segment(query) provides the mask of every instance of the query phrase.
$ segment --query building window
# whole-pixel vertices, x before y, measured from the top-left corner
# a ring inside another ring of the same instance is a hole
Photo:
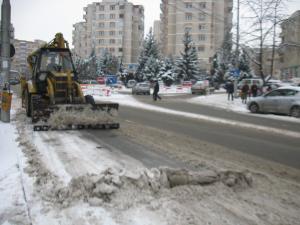
[[[206,19],[206,15],[203,13],[199,13],[199,19],[200,21],[204,21]]]
[[[206,28],[205,24],[199,24],[199,30],[205,30]]]
[[[200,34],[198,38],[199,41],[205,41],[206,39],[206,35],[204,34]]]
[[[115,39],[110,39],[109,42],[111,44],[115,44]]]
[[[126,7],[124,5],[120,5],[119,8],[120,9],[124,9]]]
[[[100,5],[99,7],[99,11],[104,11],[105,10],[105,6],[104,5]]]
[[[119,52],[123,52],[123,48],[119,48]]]
[[[205,46],[198,46],[198,51],[201,52],[205,51]]]
[[[110,28],[114,28],[116,24],[114,23],[116,22],[110,22]]]
[[[115,5],[110,5],[110,10],[115,10]]]
[[[115,14],[110,14],[110,19],[115,19]]]
[[[186,4],[185,2],[185,8],[192,8],[193,7],[191,2],[187,2]]]
[[[103,14],[99,14],[99,19],[104,19],[105,17],[105,15]]]
[[[115,35],[115,31],[110,31],[109,34],[110,36],[114,36]]]
[[[100,28],[104,28],[105,26],[105,24],[103,23],[99,23],[98,26]]]
[[[123,35],[123,32],[121,31],[119,31],[119,35]]]
[[[104,31],[99,31],[99,36],[104,36],[105,35]]]
[[[185,32],[191,33],[192,29],[191,27],[185,27]]]
[[[185,19],[188,20],[192,20],[192,13],[186,13],[185,15]]]
[[[206,7],[206,2],[200,2],[199,5],[200,10],[201,9],[205,9]]]
[[[110,53],[111,52],[115,52],[115,49],[113,48],[109,48]]]
[[[124,14],[119,14],[119,18],[124,18]]]
[[[105,44],[105,39],[99,39],[99,44]]]

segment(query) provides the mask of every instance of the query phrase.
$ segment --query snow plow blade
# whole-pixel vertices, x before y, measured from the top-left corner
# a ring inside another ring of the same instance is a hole
[[[101,103],[99,104],[84,104],[56,105],[49,107],[44,107],[41,105],[35,105],[32,111],[32,116],[33,130],[36,131],[61,130],[96,129],[117,129],[120,127],[118,122],[116,122],[116,118],[118,110],[119,104],[117,103]]]

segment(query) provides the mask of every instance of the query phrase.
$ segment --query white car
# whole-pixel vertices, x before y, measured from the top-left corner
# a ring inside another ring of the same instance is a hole
[[[286,87],[281,87],[277,89],[258,97],[252,98],[247,104],[249,110],[253,113],[260,113],[258,112],[267,113],[274,113],[290,115],[294,117],[300,117],[300,87],[290,86],[284,86]]]

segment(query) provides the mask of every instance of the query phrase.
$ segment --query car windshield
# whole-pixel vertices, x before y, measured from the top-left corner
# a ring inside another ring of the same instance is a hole
[[[65,51],[59,52],[51,51],[47,51],[42,53],[41,64],[41,71],[56,71],[63,72],[74,71],[71,59],[70,53]]]

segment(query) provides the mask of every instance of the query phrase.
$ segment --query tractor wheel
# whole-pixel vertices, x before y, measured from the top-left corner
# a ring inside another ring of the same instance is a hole
[[[26,115],[29,117],[31,117],[31,97],[29,93],[28,94],[28,90],[26,90],[25,93],[25,97],[24,102],[26,111]]]
[[[91,106],[95,106],[95,101],[92,95],[87,95],[86,94],[85,99],[87,103],[93,105]]]

